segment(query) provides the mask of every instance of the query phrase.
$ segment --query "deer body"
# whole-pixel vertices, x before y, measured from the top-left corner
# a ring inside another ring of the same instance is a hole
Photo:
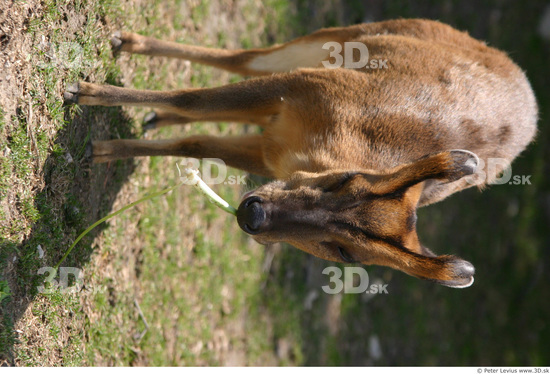
[[[532,140],[536,131],[537,108],[534,96],[525,75],[505,54],[441,23],[423,20],[398,20],[340,28],[325,29],[282,45],[264,49],[231,51],[175,44],[128,33],[115,35],[113,46],[127,52],[176,57],[207,64],[245,75],[255,75],[260,77],[223,87],[165,92],[142,91],[83,83],[68,88],[65,99],[85,105],[139,105],[159,108],[147,125],[161,126],[198,121],[232,121],[256,124],[264,128],[262,135],[248,135],[230,138],[195,136],[177,140],[118,140],[93,142],[93,157],[96,162],[146,155],[179,155],[189,157],[219,157],[231,166],[277,179],[246,195],[239,208],[238,220],[241,228],[261,242],[285,241],[326,260],[385,265],[453,287],[467,287],[473,282],[473,265],[454,256],[437,256],[419,243],[415,228],[416,208],[439,201],[457,191],[476,185],[481,186],[496,178],[506,165],[484,178],[471,179],[481,159],[498,158],[510,163]],[[343,47],[347,41],[367,45],[370,60],[387,61],[387,68],[325,68],[323,62],[337,59],[324,45],[334,41]]]

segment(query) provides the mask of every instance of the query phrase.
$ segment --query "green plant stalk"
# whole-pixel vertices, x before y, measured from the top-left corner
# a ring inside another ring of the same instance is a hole
[[[94,223],[90,226],[83,232],[79,235],[60,260],[54,267],[54,271],[51,272],[45,280],[45,282],[50,282],[55,278],[58,269],[61,264],[71,252],[76,245],[83,237],[97,226],[102,223],[108,219],[113,217],[133,207],[142,202],[153,198],[167,193],[171,191],[184,184],[183,182],[178,184],[167,188],[144,197],[102,218]]]
[[[54,270],[49,273],[44,282],[48,284],[55,278],[59,267],[77,244],[83,237],[101,223],[131,208],[142,202],[165,194],[179,187],[184,184],[192,185],[203,194],[208,197],[210,201],[225,211],[235,216],[237,210],[219,196],[198,176],[198,170],[188,169],[184,170],[185,175],[181,177],[181,182],[176,185],[167,188],[144,197],[102,218],[94,223],[79,235],[60,260],[54,267]]]

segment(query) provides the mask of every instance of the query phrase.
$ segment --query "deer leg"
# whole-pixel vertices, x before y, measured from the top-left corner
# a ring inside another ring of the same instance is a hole
[[[142,127],[144,130],[148,130],[158,128],[175,125],[181,125],[186,124],[194,121],[187,117],[168,111],[161,110],[157,110],[148,113],[144,118]]]
[[[178,58],[212,66],[232,72],[247,76],[267,75],[278,72],[288,72],[298,68],[317,67],[322,67],[322,62],[330,60],[330,47],[325,43],[329,42],[342,44],[347,41],[353,41],[363,36],[373,36],[390,34],[401,35],[426,40],[446,40],[453,44],[461,44],[465,42],[471,42],[469,37],[450,28],[433,21],[419,20],[390,20],[390,21],[362,24],[346,27],[325,28],[283,44],[266,48],[243,50],[245,49],[231,50],[195,46],[160,40],[129,32],[117,32],[113,34],[111,41],[112,47],[115,52],[122,51],[153,56],[162,56]]]
[[[319,67],[322,61],[328,58],[329,50],[323,48],[324,43],[342,39],[342,35],[337,30],[330,33],[317,33],[280,45],[261,49],[237,50],[230,50],[189,45],[164,41],[129,32],[116,32],[111,39],[112,48],[115,52],[122,51],[153,56],[161,56],[178,58],[216,67],[245,76],[269,75],[275,72],[287,72],[300,67]]]
[[[143,156],[177,156],[197,158],[220,158],[229,166],[243,170],[253,174],[269,177],[273,174],[264,162],[262,148],[262,135],[247,135],[232,137],[220,137],[199,135],[177,140],[156,140],[122,139],[92,142],[92,155],[94,163],[99,163],[128,158]]]
[[[138,90],[106,85],[100,85],[82,82],[68,86],[64,95],[66,102],[84,105],[119,106],[141,106],[152,107],[177,114],[189,121],[232,121],[242,123],[253,123],[266,127],[280,111],[282,103],[281,98],[287,94],[288,79],[283,77],[274,75],[246,81],[216,88],[178,90],[174,91],[158,91]]]

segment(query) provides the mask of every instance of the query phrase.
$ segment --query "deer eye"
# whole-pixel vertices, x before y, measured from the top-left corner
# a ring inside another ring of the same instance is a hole
[[[339,246],[337,248],[340,256],[344,262],[350,263],[354,263],[356,262],[346,251],[346,250]]]
[[[326,188],[325,188],[324,192],[336,192],[340,189],[349,181],[356,175],[351,173],[347,173],[343,175],[339,178],[339,179]]]

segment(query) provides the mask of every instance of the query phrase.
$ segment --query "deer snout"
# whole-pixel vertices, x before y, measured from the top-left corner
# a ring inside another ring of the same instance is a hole
[[[260,234],[262,225],[266,220],[266,212],[262,205],[263,202],[261,198],[257,196],[251,196],[244,199],[239,206],[237,212],[237,221],[242,230],[249,234],[253,235]]]

